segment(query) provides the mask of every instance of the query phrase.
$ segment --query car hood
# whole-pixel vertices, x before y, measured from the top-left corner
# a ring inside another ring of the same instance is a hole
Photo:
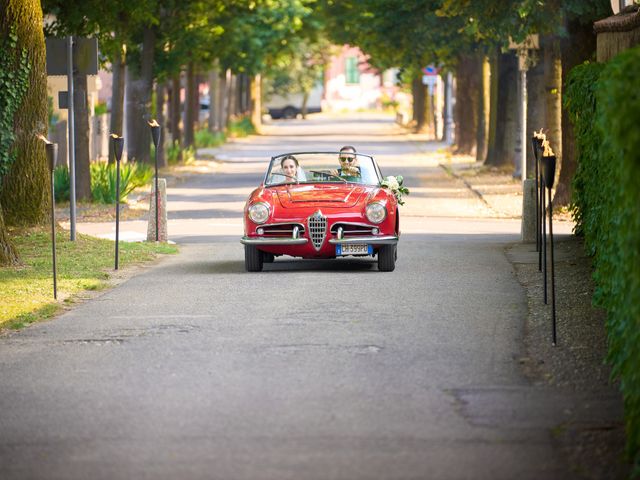
[[[364,200],[376,187],[353,184],[325,184],[321,185],[290,185],[282,186],[277,188],[277,195],[281,205],[286,208],[324,207],[345,208],[349,208],[353,207]]]

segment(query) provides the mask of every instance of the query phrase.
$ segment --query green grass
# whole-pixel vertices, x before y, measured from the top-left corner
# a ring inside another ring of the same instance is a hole
[[[75,243],[69,240],[69,233],[61,229],[56,233],[57,255],[58,302],[53,299],[52,266],[50,234],[43,228],[12,232],[12,238],[18,250],[22,264],[17,267],[0,267],[0,328],[18,329],[37,321],[52,317],[62,308],[63,303],[73,303],[74,296],[84,291],[92,291],[106,288],[114,266],[115,245],[113,241],[95,238],[79,234]],[[119,259],[120,268],[153,260],[160,254],[170,254],[178,252],[176,246],[165,244],[120,242]]]

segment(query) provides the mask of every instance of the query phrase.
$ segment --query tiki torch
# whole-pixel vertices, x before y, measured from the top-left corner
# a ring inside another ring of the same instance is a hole
[[[155,119],[153,119],[148,123],[151,129],[151,133],[153,142],[155,147],[155,234],[156,242],[159,241],[159,200],[158,171],[158,154],[159,156],[158,147],[160,139],[161,128]]]

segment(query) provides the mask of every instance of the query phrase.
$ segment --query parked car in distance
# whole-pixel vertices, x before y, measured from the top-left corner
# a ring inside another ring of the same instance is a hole
[[[262,271],[264,263],[271,263],[279,256],[285,255],[310,259],[331,259],[344,256],[377,257],[378,271],[394,271],[400,230],[398,203],[394,194],[389,189],[381,187],[382,175],[372,156],[352,153],[353,159],[348,161],[352,167],[347,168],[344,158],[339,164],[339,152],[295,152],[274,156],[270,161],[261,185],[250,194],[244,209],[244,235],[240,242],[244,244],[246,271]]]
[[[295,118],[302,113],[303,99],[303,93],[296,93],[285,95],[272,95],[265,103],[266,109],[272,119],[291,119]],[[317,113],[321,112],[321,104],[323,89],[321,84],[312,89],[307,100],[307,113]]]

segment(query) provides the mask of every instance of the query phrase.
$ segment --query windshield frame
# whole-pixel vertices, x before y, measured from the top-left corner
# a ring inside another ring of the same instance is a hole
[[[267,181],[270,175],[274,165],[278,164],[278,159],[280,159],[290,155],[294,156],[305,155],[334,155],[338,156],[344,152],[334,151],[300,151],[298,152],[289,152],[273,156],[272,156],[268,167],[266,171],[262,182],[265,187],[272,187],[286,185],[290,185],[292,184],[274,183],[268,183]],[[343,179],[339,180],[322,182],[312,181],[298,181],[293,184],[338,184],[345,183],[361,185],[379,186],[383,178],[379,167],[373,156],[360,153],[352,153],[358,157],[362,157],[370,159],[371,161],[378,180],[377,184],[355,182]]]

